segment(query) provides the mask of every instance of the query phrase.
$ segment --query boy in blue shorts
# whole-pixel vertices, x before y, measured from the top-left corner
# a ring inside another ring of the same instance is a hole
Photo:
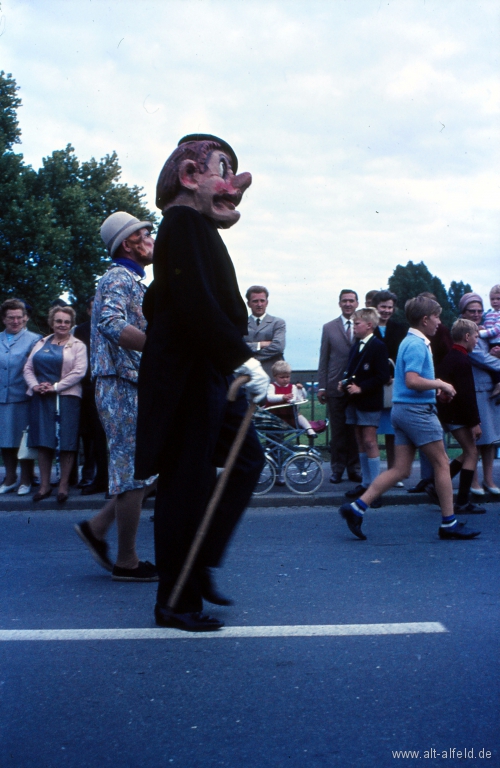
[[[350,351],[347,368],[344,374],[345,378],[339,382],[338,388],[347,392],[349,398],[346,410],[346,423],[354,426],[362,473],[362,483],[346,493],[347,498],[356,498],[363,493],[380,473],[380,457],[377,436],[377,430],[383,405],[383,387],[390,379],[389,359],[386,345],[373,334],[379,322],[379,315],[376,309],[370,307],[353,312],[353,329],[356,340]],[[372,504],[379,508],[381,504],[380,499]]]
[[[452,399],[456,393],[453,386],[435,377],[432,356],[430,350],[430,340],[440,324],[441,307],[436,301],[425,296],[418,296],[406,302],[405,312],[410,328],[399,349],[395,372],[392,415],[392,423],[395,430],[395,462],[393,467],[379,475],[359,498],[350,504],[343,504],[338,511],[345,520],[350,530],[358,539],[367,539],[362,530],[363,515],[369,505],[397,482],[410,475],[416,449],[421,450],[429,460],[434,470],[435,485],[441,508],[442,520],[438,533],[441,539],[472,539],[479,535],[479,531],[474,531],[463,523],[459,523],[454,515],[453,494],[448,459],[442,438],[442,428],[437,415],[436,402],[436,391]]]

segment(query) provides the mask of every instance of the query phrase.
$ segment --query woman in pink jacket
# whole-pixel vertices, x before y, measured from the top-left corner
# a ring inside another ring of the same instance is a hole
[[[67,500],[69,477],[78,445],[80,404],[82,390],[80,382],[87,370],[87,356],[85,344],[70,334],[75,320],[75,312],[71,306],[50,308],[48,322],[53,332],[35,345],[24,367],[24,377],[28,385],[28,393],[31,397],[28,445],[37,448],[41,482],[39,491],[33,496],[33,501],[37,502],[50,496],[52,491],[50,483],[52,464],[56,447],[56,406],[58,401],[60,416],[59,441],[61,473],[57,501],[62,504]]]

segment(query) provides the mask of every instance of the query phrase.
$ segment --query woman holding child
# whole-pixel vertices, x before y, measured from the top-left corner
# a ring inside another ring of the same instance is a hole
[[[495,483],[493,477],[493,466],[495,451],[495,444],[500,443],[500,407],[492,396],[500,369],[500,346],[490,346],[487,339],[479,338],[473,350],[470,354],[470,358],[473,368],[473,373],[482,432],[477,444],[480,449],[483,465],[483,489],[480,485],[476,477],[472,484],[471,490],[473,494],[482,496],[487,491],[496,496],[500,495],[500,489]],[[482,321],[484,310],[483,302],[480,296],[476,293],[471,292],[463,295],[458,306],[462,317],[480,325]]]

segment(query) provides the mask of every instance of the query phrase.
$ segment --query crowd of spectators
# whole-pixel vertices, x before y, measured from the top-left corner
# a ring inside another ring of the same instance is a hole
[[[84,495],[108,491],[108,468],[106,438],[95,405],[95,382],[90,369],[90,320],[75,327],[75,310],[59,299],[54,302],[47,319],[51,333],[44,337],[27,329],[30,308],[22,299],[9,299],[1,305],[1,319],[5,328],[0,334],[0,444],[5,472],[0,494],[15,492],[22,497],[35,490],[33,501],[38,502],[51,495],[54,457],[58,482],[57,501],[62,504],[66,501],[70,484],[78,484]],[[389,290],[369,291],[364,303],[375,310],[369,334],[383,344],[390,374],[386,381],[362,386],[363,392],[341,385],[352,363],[352,351],[358,343],[354,330],[358,299],[357,291],[345,288],[339,295],[340,316],[323,327],[318,376],[319,383],[318,400],[326,405],[330,419],[331,483],[341,482],[344,471],[357,486],[346,493],[353,498],[371,483],[378,452],[360,437],[374,431],[384,436],[388,469],[394,467],[394,428],[391,421],[393,377],[399,348],[409,328],[403,313],[397,311],[397,296]],[[481,296],[472,292],[464,295],[460,302],[460,317],[477,325],[478,335],[469,353],[480,425],[474,436],[475,454],[467,443],[463,454],[451,464],[452,476],[465,468],[473,471],[470,492],[477,497],[500,493],[493,476],[495,451],[500,441],[500,285],[494,285],[490,293],[491,308],[485,310]],[[286,321],[268,314],[269,291],[263,285],[253,285],[245,294],[250,311],[246,342],[272,376],[271,367],[281,367],[278,376],[289,376],[289,366],[284,361]],[[449,329],[442,322],[430,342],[435,369],[441,371],[444,359],[455,344]],[[421,481],[409,491],[427,490],[431,497],[436,498],[432,468],[421,451]],[[363,400],[383,403],[374,421],[362,426],[355,410]],[[82,439],[84,461],[80,479],[76,473],[75,460]],[[480,482],[477,472],[477,456],[482,458],[483,478]],[[462,428],[466,429],[471,417],[471,411],[464,413]],[[462,437],[449,423],[443,421],[444,429]],[[38,459],[40,486],[34,470],[34,459]],[[88,314],[92,312],[92,296],[88,303]],[[367,458],[371,460],[371,474],[367,467]],[[435,300],[432,293],[421,294]],[[366,321],[358,316],[358,325]]]

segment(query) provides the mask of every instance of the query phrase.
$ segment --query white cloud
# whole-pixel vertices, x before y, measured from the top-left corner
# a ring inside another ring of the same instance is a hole
[[[410,1],[400,3],[360,0],[354,2],[222,0],[70,0],[3,0],[5,31],[0,40],[3,68],[12,72],[21,87],[22,152],[36,168],[49,153],[72,142],[81,160],[116,150],[123,168],[123,181],[144,186],[152,208],[156,178],[164,161],[182,135],[203,129],[223,136],[235,145],[242,169],[253,172],[254,181],[243,202],[241,224],[223,235],[234,258],[242,289],[256,281],[270,284],[273,311],[287,318],[290,328],[289,343],[294,365],[314,365],[321,324],[335,315],[339,288],[349,284],[362,294],[372,287],[384,287],[396,264],[423,260],[447,285],[453,279],[468,281],[486,298],[490,285],[498,281],[498,200],[499,76],[497,55],[500,9],[496,0]]]

